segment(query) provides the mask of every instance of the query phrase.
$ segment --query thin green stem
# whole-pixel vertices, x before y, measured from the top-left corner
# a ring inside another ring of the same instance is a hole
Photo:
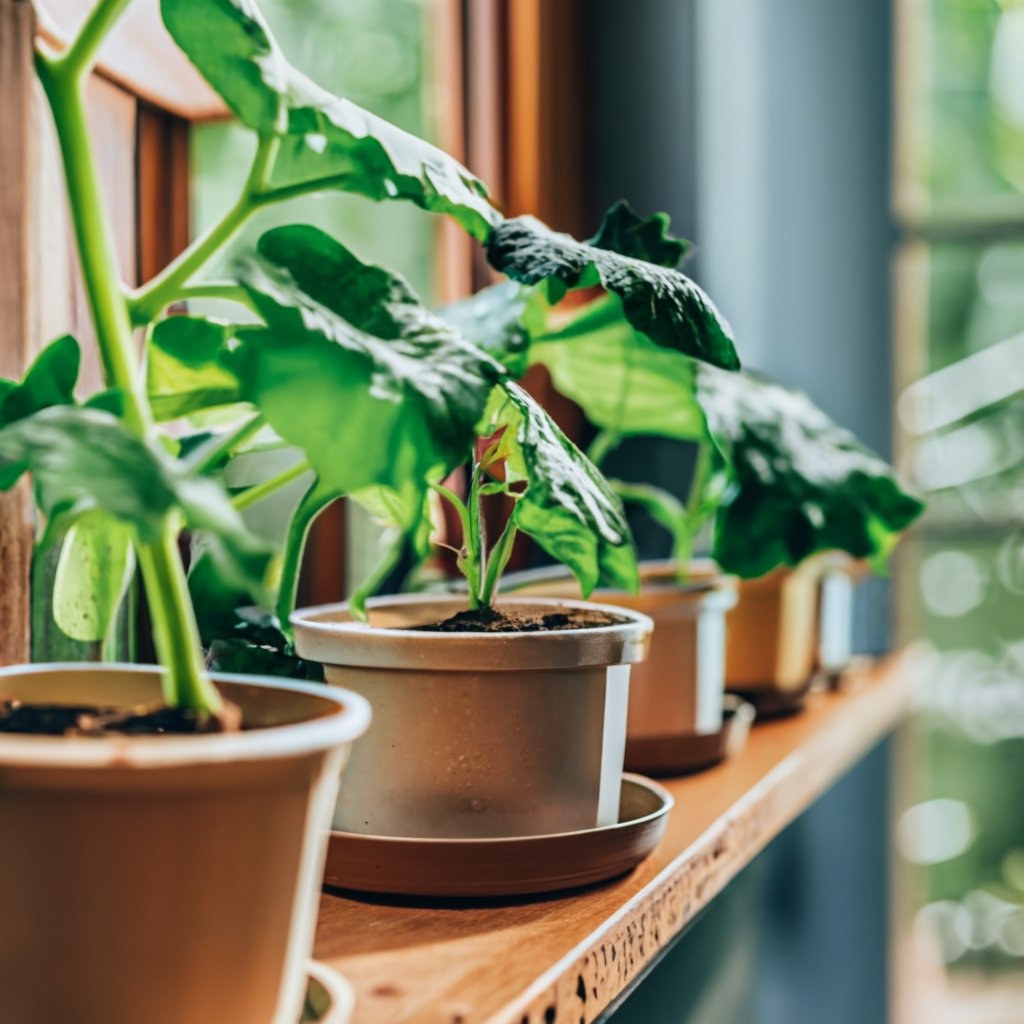
[[[686,579],[695,541],[705,519],[704,506],[705,490],[712,466],[710,445],[704,442],[699,447],[682,524],[676,529],[673,556],[676,562],[676,572],[680,579]]]
[[[121,288],[116,253],[87,124],[80,71],[122,8],[124,3],[101,2],[87,24],[88,38],[69,65],[39,60],[38,73],[52,109],[62,155],[71,214],[85,286],[107,386],[120,389],[124,397],[124,421],[129,430],[143,439],[152,431],[152,417],[145,397],[144,384],[136,364],[131,321]],[[203,672],[200,641],[178,550],[176,526],[169,519],[155,541],[138,544],[139,563],[151,607],[157,653],[166,670],[165,685],[169,704],[213,712],[221,708],[220,696]]]
[[[321,491],[318,479],[311,486],[301,500],[290,521],[284,548],[276,608],[279,628],[289,644],[293,643],[294,635],[289,618],[295,607],[303,555],[310,528],[319,514],[333,501],[335,497]]]
[[[470,559],[474,569],[473,577],[470,581],[471,587],[471,608],[486,607],[487,603],[483,594],[483,583],[487,567],[487,551],[486,526],[483,514],[480,490],[481,484],[481,471],[479,463],[474,459],[469,493],[467,502],[468,512],[469,533],[466,543],[467,549],[471,552]]]
[[[261,482],[236,495],[232,499],[232,503],[236,509],[240,511],[248,508],[273,494],[310,471],[311,467],[308,460],[303,459],[275,476]]]
[[[77,37],[65,53],[52,61],[53,68],[59,73],[67,75],[71,79],[83,80],[89,73],[95,64],[100,46],[108,33],[129,4],[131,0],[99,0],[90,12],[82,26]]]
[[[199,237],[176,259],[146,284],[128,295],[128,304],[134,324],[148,323],[178,298],[192,276],[208,262],[237,232],[255,211],[257,207],[247,193],[243,193],[221,218]]]
[[[622,438],[618,433],[607,430],[602,430],[597,434],[588,448],[586,454],[589,459],[595,466],[600,467],[608,454],[620,445]]]
[[[462,531],[462,542],[457,561],[459,567],[467,581],[471,609],[479,608],[480,574],[480,566],[476,550],[472,545],[473,528],[470,509],[455,492],[440,484],[431,484],[432,488],[449,502],[458,515]]]
[[[249,309],[255,311],[255,306],[247,290],[239,285],[226,282],[210,282],[185,286],[176,294],[170,297],[168,305],[195,300],[217,300],[228,301],[245,306]]]
[[[279,136],[261,136],[242,194],[225,214],[163,271],[142,287],[129,294],[129,303],[134,323],[144,323],[158,315],[161,310],[184,297],[182,293],[192,276],[235,235],[251,216],[261,208],[293,198],[335,188],[344,183],[344,175],[332,175],[274,189],[268,187],[280,144]]]
[[[484,608],[490,606],[496,594],[500,577],[507,565],[512,552],[514,540],[517,533],[517,529],[510,515],[502,532],[490,553],[481,596],[481,604]]]
[[[329,191],[343,187],[346,183],[347,175],[329,175],[271,189],[267,189],[259,193],[255,197],[260,206],[265,206],[325,191]]]
[[[362,582],[349,599],[349,606],[354,617],[366,622],[366,600],[377,592],[398,565],[405,550],[406,544],[405,537],[401,531],[395,531],[395,536],[385,543],[380,556],[369,574]]]
[[[233,429],[213,439],[200,449],[192,464],[195,471],[200,474],[206,474],[219,468],[235,450],[257,433],[266,424],[263,415],[258,413]]]

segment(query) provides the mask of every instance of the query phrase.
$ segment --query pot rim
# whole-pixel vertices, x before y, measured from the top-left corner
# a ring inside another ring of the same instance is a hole
[[[139,736],[79,737],[0,734],[0,769],[13,767],[64,768],[152,769],[288,758],[335,748],[354,741],[368,729],[371,717],[370,705],[360,694],[324,684],[314,684],[263,676],[211,672],[211,680],[229,687],[256,687],[300,694],[320,700],[329,710],[314,718],[237,733],[175,736]],[[98,662],[57,662],[0,667],[0,693],[5,678],[52,674],[136,674],[150,676],[162,673],[159,666]]]
[[[634,663],[643,659],[654,624],[649,615],[608,604],[558,598],[499,597],[496,606],[520,605],[575,609],[599,610],[626,620],[612,625],[545,631],[519,632],[433,632],[368,625],[348,618],[348,602],[331,603],[298,610],[290,616],[300,656],[328,665],[348,667],[496,671],[541,668],[580,668]],[[449,606],[454,611],[466,607],[464,595],[424,593],[370,598],[368,609],[419,604]]]

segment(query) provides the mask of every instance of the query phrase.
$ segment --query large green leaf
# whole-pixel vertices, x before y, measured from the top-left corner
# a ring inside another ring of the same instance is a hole
[[[726,458],[733,484],[716,519],[714,555],[725,570],[747,577],[758,576],[780,565],[795,565],[814,552],[839,549],[857,557],[884,558],[900,533],[922,512],[923,504],[902,489],[889,465],[865,448],[849,431],[837,425],[805,395],[748,374],[727,374],[702,366],[697,371],[697,393],[712,434]]]
[[[670,231],[670,219],[668,214],[659,212],[646,219],[639,216],[625,200],[619,200],[607,211],[598,232],[589,241],[590,245],[669,268],[677,268],[693,247],[690,242],[672,235]]]
[[[69,530],[62,545],[54,581],[53,614],[58,626],[67,637],[83,642],[98,642],[105,639],[132,577],[134,566],[131,526],[96,508],[79,517]]]
[[[466,298],[442,307],[437,314],[461,334],[502,363],[513,377],[520,377],[526,370],[532,336],[544,332],[551,307],[539,289],[525,287],[513,281],[504,281],[483,289]]]
[[[486,199],[486,187],[453,158],[352,103],[328,93],[290,65],[252,0],[161,0],[162,18],[178,45],[243,123],[263,136],[278,135],[281,143],[274,170],[274,185],[288,185],[313,179],[332,178],[333,186],[377,200],[405,199],[433,212],[449,214],[482,241],[501,217]]]
[[[226,363],[242,382],[244,395],[254,402],[281,437],[306,451],[326,491],[346,493],[376,486],[391,487],[409,501],[410,490],[423,491],[426,479],[465,461],[493,384],[503,375],[503,368],[422,305],[404,280],[379,267],[363,263],[340,244],[314,227],[294,226],[269,231],[259,242],[259,260],[247,269],[244,282],[268,328],[243,330]]]
[[[731,329],[708,296],[697,284],[676,269],[606,249],[551,230],[533,217],[525,216],[502,222],[491,234],[486,248],[491,265],[519,282],[531,285],[546,283],[551,302],[557,302],[567,289],[599,286],[621,298],[625,316],[631,325],[658,345],[728,369],[739,367]],[[643,231],[637,235],[656,259],[669,259],[664,246],[654,246]],[[603,241],[618,240],[621,233],[608,231],[597,237]],[[632,238],[631,245],[636,252],[640,242]]]
[[[101,410],[63,406],[48,408],[0,429],[0,479],[9,487],[25,472],[32,474],[40,507],[45,515],[76,518],[97,508],[132,528],[140,542],[156,541],[168,516],[179,515],[190,529],[208,532],[209,542],[230,574],[257,589],[262,581],[254,577],[265,560],[264,546],[249,534],[222,487],[211,479],[193,476],[183,464],[174,461],[159,445],[146,443],[130,434],[119,419]]]
[[[517,501],[512,515],[516,526],[535,540],[552,557],[569,567],[578,579],[585,597],[599,584],[630,590],[637,588],[637,567],[631,536],[620,501],[601,474],[556,425],[549,416],[518,384],[506,383],[499,391],[485,429],[505,427],[501,448],[506,458],[506,480],[509,485],[525,482],[527,487]]]
[[[44,348],[32,363],[21,382],[0,381],[0,424],[11,423],[50,406],[75,404],[74,392],[80,369],[81,353],[77,342],[72,336],[62,336]]]
[[[558,390],[581,406],[590,423],[617,436],[646,434],[684,440],[700,440],[706,436],[704,417],[694,395],[694,362],[679,353],[655,346],[644,336],[636,332],[625,319],[620,301],[612,295],[593,301],[559,327],[535,338],[530,348],[530,362],[546,365]]]
[[[174,420],[198,411],[225,406],[239,401],[239,381],[222,365],[221,356],[234,330],[230,325],[198,317],[174,316],[159,322],[154,328],[147,349],[147,388],[154,415],[160,421]]]

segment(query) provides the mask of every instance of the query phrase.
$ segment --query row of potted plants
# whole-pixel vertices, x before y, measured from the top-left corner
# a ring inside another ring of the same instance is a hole
[[[17,1020],[295,1021],[299,1011],[329,828],[390,836],[491,837],[585,830],[618,821],[630,666],[643,660],[657,616],[672,624],[682,595],[701,594],[696,622],[710,622],[732,600],[719,581],[689,572],[689,553],[701,523],[714,519],[714,556],[725,571],[754,576],[825,549],[878,558],[919,509],[881,464],[800,397],[740,373],[730,329],[707,295],[677,268],[685,248],[659,216],[645,221],[620,204],[586,243],[553,232],[531,217],[503,218],[480,181],[444,153],[322,89],[289,64],[251,0],[161,0],[162,18],[177,44],[256,139],[243,192],[217,223],[156,278],[133,290],[121,283],[84,110],[84,86],[100,46],[129,0],[98,0],[72,44],[58,54],[41,47],[36,62],[61,144],[71,215],[106,388],[84,400],[77,392],[79,345],[68,337],[47,346],[21,381],[0,382],[0,488],[30,475],[40,516],[39,550],[60,547],[52,607],[59,627],[72,638],[102,644],[137,574],[145,594],[159,667],[100,664],[17,667],[0,671],[0,907],[0,982],[7,1011]],[[300,195],[339,190],[382,202],[405,201],[452,219],[481,243],[505,282],[442,314],[429,311],[403,280],[310,225],[279,226],[216,278],[207,271],[252,214]],[[367,506],[386,528],[380,562],[344,606],[295,612],[296,587],[310,524],[341,495]],[[602,452],[630,433],[678,436],[699,445],[698,471],[685,509],[640,483],[611,483],[598,470]],[[677,539],[671,597],[646,614],[620,597],[641,583],[622,499],[646,502]],[[399,564],[428,557],[441,501],[454,510],[465,597],[421,595],[370,599]],[[523,533],[568,571],[585,598],[601,587],[602,603],[530,596],[496,600],[516,535]],[[601,431],[588,459],[517,380],[540,361]],[[246,510],[300,478],[308,481],[279,549],[246,525]],[[254,451],[278,450],[287,467],[238,491],[223,483],[233,459]],[[235,303],[235,320],[170,313],[212,298]],[[570,289],[601,296],[563,316],[558,305]],[[245,676],[210,673],[204,652],[209,646]],[[485,508],[499,503],[508,513],[496,537],[487,538]],[[225,637],[239,605],[274,607],[274,618],[246,613]],[[714,701],[693,720],[714,725]],[[217,430],[193,428],[212,411]],[[267,678],[285,669],[306,683]],[[180,552],[189,537],[189,578]]]

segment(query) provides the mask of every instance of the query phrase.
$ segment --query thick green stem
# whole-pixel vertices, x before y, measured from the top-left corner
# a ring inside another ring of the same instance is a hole
[[[250,507],[281,489],[310,471],[311,467],[308,460],[302,460],[273,477],[261,482],[234,496],[231,503],[240,511]]]
[[[71,213],[83,275],[107,386],[120,389],[124,396],[124,421],[130,430],[143,439],[151,432],[152,419],[135,359],[131,321],[121,288],[115,249],[100,186],[91,140],[88,135],[81,74],[125,3],[112,1],[99,4],[85,27],[89,35],[85,44],[75,44],[69,52],[75,58],[68,63],[39,60],[38,72],[52,108],[62,154]],[[177,549],[177,530],[169,520],[156,541],[138,544],[139,562],[151,608],[158,657],[167,670],[166,687],[169,704],[214,712],[221,706],[220,696],[203,672],[201,648],[183,567]]]
[[[82,26],[76,39],[63,55],[53,61],[54,68],[69,78],[83,79],[92,69],[96,61],[99,49],[106,35],[120,17],[131,0],[99,0],[90,12]]]

